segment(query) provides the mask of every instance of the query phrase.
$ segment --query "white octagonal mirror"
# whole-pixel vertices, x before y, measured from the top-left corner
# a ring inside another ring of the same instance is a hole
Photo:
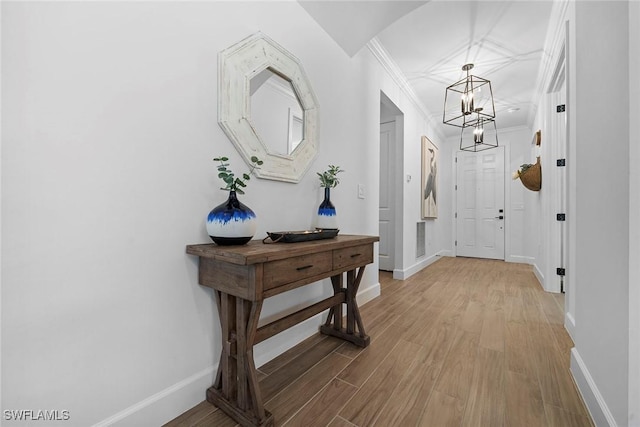
[[[317,152],[318,142],[318,104],[307,77],[297,58],[266,36],[259,32],[219,53],[218,88],[218,122],[244,159],[249,165],[251,156],[258,156],[265,163],[254,173],[260,178],[291,182],[299,182],[307,171]]]

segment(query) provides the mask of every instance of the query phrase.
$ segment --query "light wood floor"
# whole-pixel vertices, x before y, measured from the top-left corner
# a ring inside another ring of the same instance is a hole
[[[475,426],[533,426],[585,427],[593,425],[569,373],[569,353],[572,343],[563,326],[563,295],[544,293],[529,266],[498,261],[460,258],[443,258],[405,281],[392,280],[390,273],[381,272],[381,296],[360,308],[371,345],[364,350],[334,338],[317,334],[259,368],[261,376],[260,382],[267,409],[274,414],[276,425],[297,426]],[[211,404],[204,401],[165,426],[235,426],[234,422]]]

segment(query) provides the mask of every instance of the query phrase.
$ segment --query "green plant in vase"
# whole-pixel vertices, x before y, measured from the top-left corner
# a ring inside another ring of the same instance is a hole
[[[230,169],[227,157],[217,157],[213,159],[221,164],[217,166],[218,173],[218,177],[222,179],[226,183],[226,187],[220,189],[230,191],[234,191],[240,194],[245,194],[242,188],[246,188],[246,184],[245,181],[250,181],[250,176],[254,170],[259,168],[264,162],[255,156],[251,156],[251,163],[249,173],[243,173],[241,178],[237,177]]]
[[[321,183],[321,187],[328,188],[332,188],[336,187],[339,183],[339,178],[337,177],[337,173],[344,172],[340,167],[341,166],[328,165],[328,169],[322,173],[316,172],[319,177]]]
[[[213,209],[208,215],[206,225],[207,231],[211,239],[218,245],[240,245],[249,242],[256,233],[256,215],[252,210],[237,199],[237,194],[245,194],[243,188],[247,187],[246,181],[250,181],[250,176],[256,168],[264,163],[254,155],[251,159],[250,171],[239,177],[231,170],[228,157],[217,157],[212,160],[220,163],[217,167],[219,177],[227,185],[222,190],[229,191],[229,196],[227,201]]]
[[[344,172],[339,166],[329,165],[327,170],[321,173],[317,172],[321,185],[324,189],[324,199],[318,209],[316,224],[316,227],[320,229],[338,229],[337,217],[336,210],[330,199],[330,189],[336,187],[339,183],[338,173]]]

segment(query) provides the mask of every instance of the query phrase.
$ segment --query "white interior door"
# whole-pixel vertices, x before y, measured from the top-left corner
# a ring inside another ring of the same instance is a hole
[[[394,267],[394,226],[393,169],[395,162],[395,122],[381,124],[380,129],[380,184],[379,207],[379,270],[393,271]]]
[[[504,147],[497,148],[475,153],[463,151],[457,153],[457,187],[456,196],[457,204],[456,233],[457,237],[456,248],[457,256],[497,259],[504,259],[504,244],[505,240],[504,219],[504,187],[505,183],[504,164]]]

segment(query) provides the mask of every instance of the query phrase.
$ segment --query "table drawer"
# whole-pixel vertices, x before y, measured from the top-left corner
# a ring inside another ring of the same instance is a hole
[[[332,257],[330,252],[319,253],[299,256],[281,260],[268,262],[264,264],[263,281],[265,290],[269,289],[331,271],[332,267]]]
[[[338,270],[350,266],[364,265],[373,262],[373,245],[367,244],[368,245],[363,245],[340,249],[333,250],[333,269]]]

